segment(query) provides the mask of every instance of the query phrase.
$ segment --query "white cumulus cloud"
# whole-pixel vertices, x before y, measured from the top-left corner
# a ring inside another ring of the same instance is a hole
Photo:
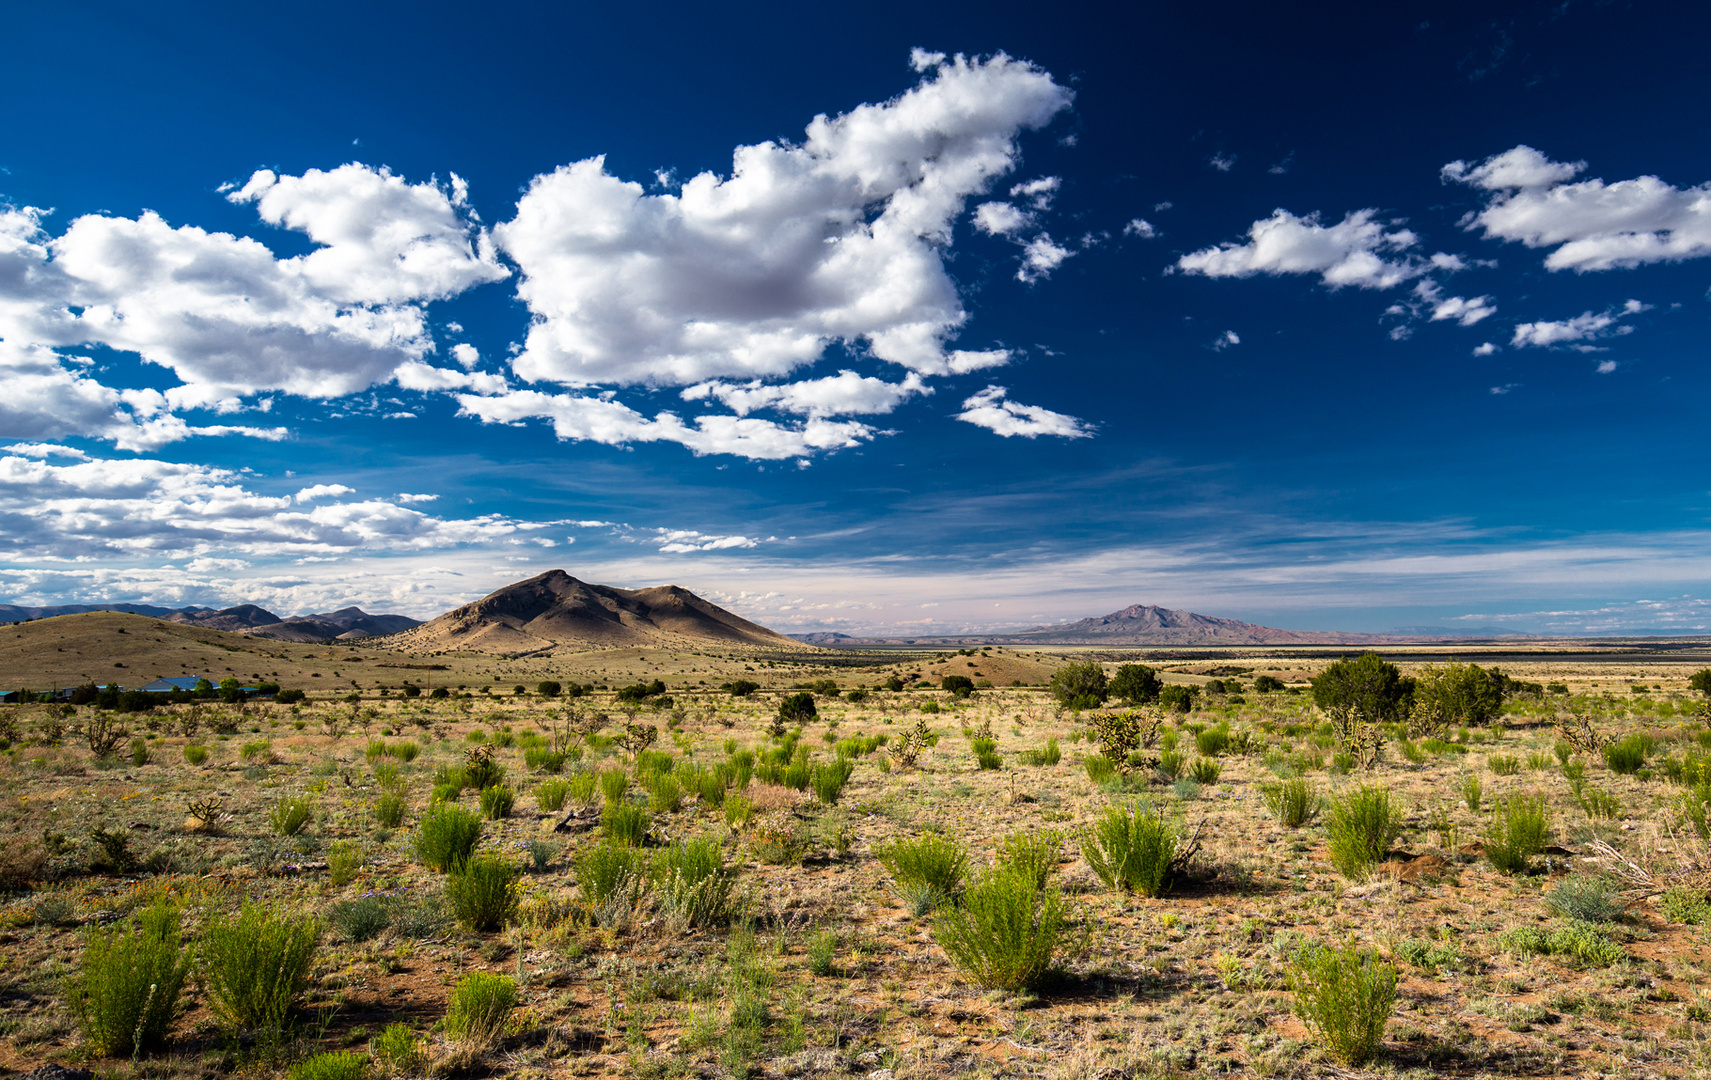
[[[1620,308],[1597,313],[1588,311],[1566,320],[1525,322],[1516,325],[1511,343],[1512,347],[1548,347],[1589,341],[1600,338],[1631,333],[1634,328],[1630,325],[1618,325],[1620,318],[1646,310],[1648,306],[1636,300],[1629,300]]]
[[[1011,237],[1030,227],[1034,220],[1032,215],[1007,202],[995,201],[983,203],[976,208],[973,221],[977,228],[990,235]]]
[[[985,428],[1005,437],[1019,436],[1030,438],[1047,435],[1069,438],[1090,437],[1093,433],[1092,425],[1073,417],[1036,406],[1024,405],[1007,399],[1008,388],[991,385],[966,399],[956,419]]]
[[[767,384],[756,380],[744,384],[704,383],[685,389],[680,396],[687,401],[715,399],[740,416],[767,409],[815,417],[890,413],[912,396],[933,393],[919,376],[910,372],[901,383],[891,383],[845,370],[835,376],[784,384]]]
[[[1299,217],[1280,207],[1270,218],[1254,222],[1243,243],[1228,242],[1181,256],[1175,265],[1183,272],[1217,278],[1243,278],[1256,275],[1317,274],[1326,287],[1389,288],[1420,276],[1431,268],[1430,263],[1415,257],[1395,257],[1417,245],[1418,237],[1405,227],[1388,230],[1373,219],[1377,212],[1371,208],[1350,213],[1335,225],[1321,225],[1317,213]]]
[[[512,220],[494,228],[497,241],[524,271],[518,292],[536,318],[514,367],[525,379],[577,386],[601,384],[689,385],[713,379],[776,378],[817,360],[833,340],[860,342],[876,357],[925,375],[946,373],[945,343],[967,318],[939,254],[967,200],[1015,165],[1020,131],[1042,126],[1068,105],[1072,94],[1035,66],[1000,55],[984,60],[919,57],[927,74],[916,87],[891,101],[812,121],[801,144],[764,143],[737,148],[728,178],[702,172],[673,192],[652,194],[607,172],[602,157],[579,161],[534,180]]]
[[[1484,237],[1519,242],[1530,248],[1552,248],[1544,263],[1547,269],[1590,272],[1711,256],[1711,182],[1681,189],[1650,175],[1608,183],[1600,179],[1571,182],[1585,167],[1585,162],[1557,163],[1524,143],[1473,166],[1458,160],[1443,166],[1443,178],[1492,193],[1484,209],[1466,219],[1466,227],[1482,229]]]
[[[1028,241],[1024,247],[1022,264],[1016,275],[1020,281],[1031,283],[1042,280],[1076,253],[1056,243],[1047,233],[1041,233]]]

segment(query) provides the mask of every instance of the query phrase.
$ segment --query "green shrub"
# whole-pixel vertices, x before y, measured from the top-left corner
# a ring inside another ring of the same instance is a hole
[[[1622,915],[1624,907],[1618,885],[1605,875],[1575,874],[1563,879],[1544,896],[1544,906],[1553,913],[1568,919],[1590,923],[1606,923],[1615,921]]]
[[[1186,754],[1178,751],[1166,749],[1160,753],[1157,767],[1158,771],[1168,779],[1173,781],[1181,777],[1187,764]]]
[[[467,862],[480,838],[483,826],[481,816],[450,804],[440,803],[431,806],[421,817],[415,847],[418,859],[429,869],[441,872],[456,871]]]
[[[66,995],[71,1014],[76,1017],[88,1044],[99,1056],[110,1057],[140,1053],[160,1046],[179,1011],[181,991],[191,966],[190,954],[182,947],[178,907],[163,899],[110,931],[91,926],[85,933],[85,948],[76,973],[67,980]]]
[[[646,859],[644,853],[633,847],[604,840],[585,851],[573,861],[574,872],[583,900],[597,908],[607,904],[614,896],[628,892],[639,893],[646,880]]]
[[[1178,841],[1177,833],[1165,820],[1142,803],[1134,803],[1127,807],[1108,807],[1100,820],[1081,834],[1080,845],[1084,858],[1095,873],[1107,886],[1149,897],[1159,896],[1167,888],[1171,866],[1176,856]]]
[[[1211,757],[1201,757],[1196,759],[1190,769],[1190,775],[1197,784],[1210,785],[1217,782],[1221,774],[1221,763]]]
[[[508,1016],[517,1003],[516,984],[511,978],[484,972],[475,972],[465,976],[457,982],[451,995],[444,1023],[445,1031],[454,1038],[479,1045],[490,1042],[502,1033]]]
[[[1326,812],[1325,821],[1330,856],[1338,871],[1351,880],[1364,879],[1374,865],[1382,861],[1402,831],[1400,810],[1393,805],[1388,789],[1364,784],[1342,797],[1332,799]]]
[[[1319,811],[1320,801],[1316,787],[1304,778],[1296,777],[1275,783],[1262,785],[1261,792],[1264,804],[1281,826],[1291,829],[1300,828],[1316,817]]]
[[[493,820],[509,817],[515,803],[515,793],[508,785],[498,784],[484,788],[481,793],[480,802],[483,813],[488,819]]]
[[[1616,820],[1621,816],[1622,808],[1619,798],[1608,790],[1593,786],[1581,785],[1575,788],[1576,801],[1590,820]]]
[[[1520,771],[1521,765],[1519,758],[1512,755],[1494,755],[1488,756],[1487,763],[1488,767],[1494,775],[1504,776],[1515,775]]]
[[[282,1028],[296,998],[305,990],[320,935],[320,924],[312,917],[275,913],[258,904],[246,902],[236,915],[217,916],[206,921],[203,928],[201,982],[208,1005],[226,1025],[242,1030]]]
[[[1078,709],[1096,708],[1105,701],[1108,695],[1108,681],[1102,665],[1095,661],[1079,661],[1065,664],[1054,673],[1048,688],[1054,699],[1065,708]]]
[[[967,853],[960,843],[941,834],[927,832],[913,838],[899,838],[875,849],[875,855],[891,875],[896,889],[919,914],[954,898],[961,892],[968,869]]]
[[[351,840],[340,840],[329,846],[327,858],[330,880],[336,886],[344,886],[354,879],[358,870],[363,866],[365,859],[361,845]]]
[[[269,823],[275,834],[288,837],[296,835],[309,824],[313,817],[312,802],[305,796],[287,796],[279,801],[271,810],[269,816]]]
[[[724,920],[729,914],[731,892],[735,881],[735,872],[725,866],[723,852],[718,843],[704,837],[674,844],[660,852],[655,865],[655,874],[660,899],[667,912],[686,926],[708,926]]]
[[[1470,811],[1478,813],[1481,807],[1483,794],[1482,783],[1478,775],[1473,773],[1468,773],[1460,780],[1459,793]]]
[[[604,836],[616,842],[632,845],[641,845],[650,826],[650,815],[639,806],[625,802],[607,803],[601,816],[601,829]]]
[[[799,692],[788,696],[780,703],[777,715],[779,721],[785,724],[802,724],[814,719],[818,714],[813,695],[806,692]]]
[[[1493,867],[1505,873],[1516,874],[1528,870],[1532,856],[1543,850],[1548,833],[1548,811],[1544,795],[1529,797],[1518,795],[1506,800],[1499,800],[1485,837],[1484,854]]]
[[[1019,874],[1002,869],[991,870],[963,892],[960,904],[942,908],[933,924],[933,936],[956,967],[973,982],[989,989],[1017,990],[1037,985],[1047,971],[1063,922],[1062,906],[1056,890],[1043,890]]]
[[[340,902],[332,906],[328,916],[330,922],[348,942],[362,942],[377,936],[389,926],[392,920],[389,905],[379,897],[365,896],[353,901]]]
[[[420,1071],[425,1058],[421,1045],[416,1036],[406,1024],[394,1022],[369,1041],[369,1051],[371,1058],[387,1072],[397,1075],[406,1075]]]
[[[568,757],[567,753],[553,750],[547,747],[530,747],[524,751],[525,766],[530,770],[556,774],[561,773]]]
[[[318,1053],[291,1067],[288,1074],[288,1080],[361,1080],[368,1066],[367,1059],[353,1051],[339,1051]]]
[[[1223,754],[1230,746],[1230,733],[1228,727],[1220,726],[1199,732],[1196,736],[1196,746],[1202,756],[1213,757]]]
[[[853,773],[855,767],[853,760],[840,756],[828,761],[815,764],[812,769],[811,782],[818,802],[824,805],[832,805],[837,802],[841,792]]]
[[[1059,861],[1063,836],[1056,830],[1039,831],[1024,829],[1011,833],[999,845],[996,855],[996,865],[1032,884],[1036,889],[1043,888]]]
[[[1115,766],[1110,760],[1102,754],[1093,754],[1083,758],[1083,765],[1089,779],[1098,784],[1103,784],[1113,778],[1116,774]]]
[[[1704,889],[1687,886],[1674,886],[1664,892],[1659,901],[1660,906],[1667,918],[1673,921],[1693,925],[1711,924],[1711,903]]]
[[[725,821],[731,828],[740,828],[753,819],[755,812],[753,801],[743,795],[730,795],[725,801],[723,806]]]
[[[1397,976],[1394,966],[1379,959],[1374,952],[1352,946],[1345,948],[1319,946],[1304,948],[1289,967],[1289,985],[1295,999],[1295,1011],[1324,1050],[1339,1061],[1354,1067],[1373,1058],[1395,1005]]]
[[[1056,738],[1050,738],[1043,748],[1025,750],[1019,755],[1023,763],[1032,766],[1052,766],[1057,764],[1061,761],[1062,753]]]
[[[376,822],[386,828],[397,828],[401,826],[405,814],[406,802],[402,793],[388,791],[381,794],[374,803],[374,814]]]
[[[514,917],[518,902],[516,883],[518,872],[510,863],[494,855],[485,855],[470,860],[458,871],[449,876],[446,885],[447,898],[455,917],[470,929],[479,932],[495,931],[502,928]]]
[[[723,805],[726,797],[728,776],[732,770],[722,765],[715,769],[704,772],[698,776],[695,790],[701,807],[708,809],[717,809]]]
[[[199,766],[205,763],[209,753],[207,747],[199,744],[191,744],[184,747],[183,754],[187,763],[194,766]]]
[[[674,813],[681,808],[683,801],[682,787],[674,776],[662,773],[649,776],[647,784],[649,808],[660,813]]]
[[[608,805],[619,802],[623,800],[630,784],[630,776],[622,770],[607,770],[599,773],[599,782],[604,800]]]
[[[563,779],[556,778],[544,781],[537,786],[535,794],[538,807],[542,812],[556,812],[561,810],[571,790],[571,784]]]
[[[1622,775],[1632,775],[1645,766],[1650,747],[1647,741],[1637,736],[1631,735],[1617,742],[1607,744],[1603,750],[1606,763],[1612,772]]]
[[[1609,966],[1627,959],[1625,950],[1607,937],[1599,926],[1586,922],[1570,921],[1549,932],[1530,926],[1512,928],[1498,935],[1497,942],[1500,949],[1523,960],[1538,956],[1554,956],[1581,966]]]

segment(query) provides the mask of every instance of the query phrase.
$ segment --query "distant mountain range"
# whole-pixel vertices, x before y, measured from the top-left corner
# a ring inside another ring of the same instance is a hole
[[[906,637],[902,638],[863,637],[827,632],[791,635],[803,643],[832,648],[894,645],[1090,645],[1116,647],[1235,645],[1391,644],[1406,640],[1528,636],[1501,629],[1483,628],[1456,631],[1442,628],[1407,628],[1386,634],[1291,631],[1152,605],[1137,604],[1103,616],[1006,633]]]
[[[176,609],[147,605],[116,603],[32,607],[0,604],[0,623],[98,611],[114,611],[148,616],[185,624],[288,641],[309,642],[342,639],[348,640],[398,632],[420,625],[420,621],[401,615],[371,615],[353,606],[335,612],[283,618],[256,605],[246,604],[219,610],[198,606]]]
[[[459,649],[513,655],[540,653],[559,647],[596,648],[682,645],[693,641],[795,648],[797,642],[725,610],[676,585],[630,590],[581,582],[559,568],[500,589],[487,596],[392,637],[387,644],[412,651]]]

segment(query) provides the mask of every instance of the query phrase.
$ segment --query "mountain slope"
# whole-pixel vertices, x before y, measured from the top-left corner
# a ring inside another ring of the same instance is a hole
[[[418,651],[453,649],[515,654],[541,651],[563,645],[587,648],[677,644],[696,641],[776,647],[797,646],[792,640],[733,614],[675,585],[629,590],[581,582],[559,569],[502,588],[486,597],[387,639],[390,646]]]
[[[1206,616],[1184,610],[1137,604],[1106,615],[1055,626],[1044,626],[1002,636],[1009,641],[1064,644],[1159,644],[1182,645],[1205,644],[1309,644],[1348,636],[1281,630],[1235,620]]]

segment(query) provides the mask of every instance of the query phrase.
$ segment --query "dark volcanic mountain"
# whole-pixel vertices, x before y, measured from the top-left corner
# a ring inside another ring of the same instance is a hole
[[[394,637],[389,644],[415,651],[458,649],[510,654],[538,652],[563,645],[577,647],[669,646],[708,641],[776,647],[796,645],[792,640],[737,616],[675,585],[633,590],[583,583],[559,569],[502,588],[480,600],[456,609]]]
[[[298,642],[315,642],[342,638],[346,640],[395,633],[420,625],[421,621],[400,615],[371,615],[354,606],[330,613],[283,618],[256,605],[245,604],[219,610],[202,607],[176,609],[125,603],[38,607],[0,605],[0,622],[102,611],[113,611],[148,616],[197,627]]]
[[[253,632],[260,628],[269,627],[281,622],[280,617],[256,605],[244,604],[221,610],[190,610],[175,612],[165,617],[170,621],[232,632]]]

